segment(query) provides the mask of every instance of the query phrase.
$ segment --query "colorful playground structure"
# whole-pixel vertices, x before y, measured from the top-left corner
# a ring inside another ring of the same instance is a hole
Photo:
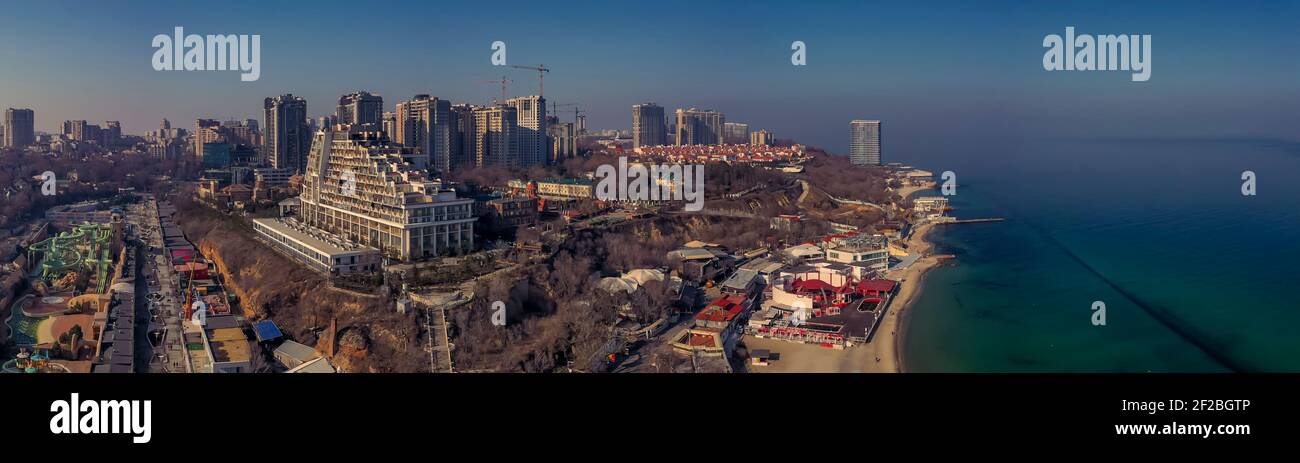
[[[26,348],[22,348],[15,358],[4,363],[0,368],[0,372],[7,373],[69,373],[68,368],[63,365],[58,363],[50,362],[48,352],[43,350],[30,350]]]
[[[95,292],[102,293],[106,290],[113,261],[111,249],[114,232],[112,225],[85,223],[55,236],[31,245],[28,249],[28,262],[39,266],[39,277],[49,284],[62,277],[70,271],[83,271],[95,276],[98,287]]]

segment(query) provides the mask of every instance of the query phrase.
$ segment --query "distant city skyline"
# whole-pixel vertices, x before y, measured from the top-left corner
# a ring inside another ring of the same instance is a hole
[[[35,110],[35,131],[58,133],[64,120],[120,121],[123,134],[143,134],[165,118],[184,128],[197,119],[262,119],[264,98],[290,93],[306,98],[308,118],[335,115],[339,96],[363,90],[384,97],[383,112],[422,93],[455,103],[485,104],[500,97],[500,87],[474,81],[507,77],[509,97],[539,94],[537,72],[490,65],[491,42],[505,41],[509,65],[547,64],[546,99],[581,106],[591,129],[632,129],[630,106],[652,100],[667,110],[710,107],[737,121],[844,155],[849,151],[845,122],[865,118],[890,122],[889,151],[902,155],[926,145],[921,137],[954,140],[974,136],[1252,136],[1299,137],[1300,63],[1284,58],[1300,45],[1292,19],[1300,16],[1296,2],[1261,2],[1248,8],[1226,3],[1173,12],[1167,6],[1085,2],[1049,5],[936,3],[927,5],[753,2],[740,9],[731,4],[692,3],[690,16],[672,15],[687,2],[540,8],[521,1],[487,11],[476,5],[407,3],[364,7],[367,14],[347,15],[349,34],[337,34],[339,15],[358,4],[326,1],[314,8],[267,9],[262,3],[234,1],[222,8],[165,2],[125,5],[53,2],[12,7],[0,21],[0,42],[18,45],[0,49],[0,106]],[[1153,79],[1138,84],[1103,73],[1050,73],[1042,70],[1043,38],[1068,26],[1094,31],[1153,35]],[[149,38],[179,26],[194,34],[261,34],[261,79],[243,83],[225,73],[153,71]],[[790,65],[790,43],[796,40],[807,43],[807,66]],[[454,40],[430,44],[421,28],[433,26]],[[561,122],[571,122],[571,112],[558,111]],[[1249,18],[1250,31],[1235,27]]]

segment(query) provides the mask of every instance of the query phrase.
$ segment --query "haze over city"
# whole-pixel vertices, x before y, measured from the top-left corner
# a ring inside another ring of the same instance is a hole
[[[1300,403],[1300,312],[1295,301],[1300,265],[1300,1],[742,0],[591,1],[295,0],[164,1],[0,0],[0,384],[13,393],[0,417],[0,442],[57,458],[115,453],[111,446],[239,451],[250,444],[300,453],[358,447],[438,455],[487,438],[513,449],[669,450],[680,456],[781,448],[855,460],[937,446],[963,450],[1012,441],[998,452],[1097,448],[1128,441],[1171,449],[1193,442],[1250,446],[1273,439],[1292,449]]]
[[[509,65],[547,65],[546,95],[550,101],[580,103],[592,129],[628,129],[628,106],[650,100],[668,107],[716,108],[736,120],[839,153],[847,153],[846,121],[864,117],[890,120],[888,147],[905,156],[936,139],[957,140],[977,136],[1277,137],[1296,134],[1295,118],[1300,117],[1300,65],[1284,51],[1297,47],[1295,2],[1215,3],[1202,8],[1173,11],[1154,5],[1082,9],[1056,4],[939,2],[925,5],[805,4],[798,2],[725,2],[573,3],[561,8],[529,8],[527,2],[508,2],[489,8],[465,2],[404,2],[362,6],[329,0],[306,7],[271,8],[262,2],[229,1],[220,8],[186,2],[148,2],[123,5],[56,1],[25,5],[0,17],[0,106],[37,109],[36,130],[56,133],[62,120],[120,120],[127,134],[155,130],[161,117],[183,125],[196,118],[261,118],[261,99],[286,92],[306,97],[311,117],[332,113],[338,95],[362,89],[384,96],[388,106],[419,93],[483,105],[501,93],[499,87],[474,81],[509,78],[511,96],[538,93],[535,72],[490,66],[491,42],[506,42]],[[1154,73],[1150,82],[1131,82],[1125,73],[1048,73],[1041,70],[1043,36],[1061,33],[1066,25],[1087,33],[1138,33],[1154,35]],[[263,75],[257,82],[241,82],[228,73],[158,72],[150,68],[150,39],[180,26],[195,34],[261,34]],[[808,66],[790,65],[790,44],[797,39],[808,44]]]

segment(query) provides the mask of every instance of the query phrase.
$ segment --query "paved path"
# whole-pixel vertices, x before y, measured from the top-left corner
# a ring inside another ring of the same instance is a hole
[[[153,292],[162,296],[156,305],[151,306],[150,330],[160,330],[164,332],[162,355],[155,355],[148,372],[155,373],[167,372],[174,373],[185,373],[193,371],[183,340],[183,326],[180,296],[165,245],[156,203],[151,195],[145,195],[145,201],[137,205],[138,215],[133,214],[133,222],[142,235],[147,232],[146,246],[153,247],[144,249],[145,261],[144,270],[139,274],[147,280],[147,292],[139,296],[148,303]]]

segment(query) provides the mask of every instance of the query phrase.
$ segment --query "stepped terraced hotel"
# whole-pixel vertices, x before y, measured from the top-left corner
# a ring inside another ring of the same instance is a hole
[[[377,248],[387,257],[404,261],[436,256],[465,253],[473,249],[473,227],[472,198],[458,198],[454,190],[414,167],[411,158],[418,155],[410,149],[391,143],[382,132],[364,131],[336,125],[316,133],[309,153],[301,198],[301,219],[306,225],[326,231],[354,243]]]

